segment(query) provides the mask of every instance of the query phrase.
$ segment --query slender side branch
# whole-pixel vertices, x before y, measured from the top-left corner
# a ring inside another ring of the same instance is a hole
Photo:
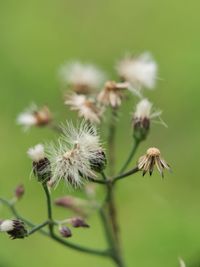
[[[49,224],[49,221],[44,221],[46,222],[41,223],[43,224],[37,225],[31,229],[28,233],[28,236],[40,230],[44,227]]]
[[[121,169],[119,173],[121,174],[125,171],[132,159],[135,154],[140,143],[140,140],[138,139],[134,139],[134,143],[129,155],[128,158]]]
[[[49,223],[49,227],[50,237],[61,244],[65,245],[67,247],[77,250],[81,252],[85,252],[91,254],[102,256],[110,256],[110,252],[107,250],[102,250],[104,251],[93,249],[92,249],[80,246],[76,244],[74,244],[64,240],[58,236],[54,233],[54,223],[52,215],[51,200],[51,199],[48,188],[44,183],[43,187],[46,195],[47,201],[48,215]]]
[[[105,180],[98,180],[94,178],[90,177],[87,177],[88,181],[95,183],[101,184],[104,185],[108,184],[109,181]]]
[[[136,167],[125,173],[121,174],[119,174],[119,175],[114,177],[113,179],[113,183],[114,183],[119,180],[123,178],[127,177],[133,174],[134,174],[139,171],[138,167],[136,165]]]

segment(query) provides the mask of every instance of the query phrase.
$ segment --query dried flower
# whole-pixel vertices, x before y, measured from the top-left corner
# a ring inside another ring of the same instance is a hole
[[[98,107],[97,106],[94,100],[92,99],[87,98],[85,95],[78,94],[74,94],[69,96],[65,103],[66,104],[71,106],[71,110],[75,110],[79,112],[78,113],[79,117],[83,117],[86,120],[91,122],[92,123],[100,123],[100,121],[103,111],[103,109]]]
[[[86,228],[90,227],[85,221],[83,218],[79,217],[76,217],[69,219],[69,223],[75,228],[83,227]]]
[[[14,194],[17,200],[21,199],[24,194],[25,190],[23,185],[21,184],[22,185],[18,185],[15,190]]]
[[[65,226],[61,226],[59,230],[60,233],[62,237],[67,238],[71,237],[72,236],[72,232],[71,232],[70,228],[69,228]]]
[[[26,230],[23,222],[19,220],[15,219],[17,220],[4,220],[0,225],[0,231],[3,232],[7,232],[10,236],[12,239],[16,239],[25,238],[23,237],[27,236],[27,230]]]
[[[64,179],[68,185],[72,185],[74,187],[80,187],[87,179],[87,177],[97,177],[91,167],[91,164],[97,156],[97,151],[102,150],[100,143],[99,137],[96,130],[94,126],[88,125],[84,120],[76,129],[72,123],[67,123],[67,127],[63,127],[63,131],[64,135],[59,139],[57,145],[52,144],[49,148],[49,158],[51,163],[52,169],[52,175],[51,182],[54,184],[59,184],[60,180]]]
[[[107,106],[117,107],[121,105],[122,99],[124,96],[124,92],[129,86],[129,84],[125,82],[123,83],[117,83],[114,81],[107,81],[105,85],[103,90],[99,93],[98,97],[98,101],[104,105]]]
[[[161,115],[162,112],[160,111],[152,112],[152,103],[147,100],[149,99],[143,99],[137,104],[136,109],[133,115],[134,136],[137,140],[144,140],[146,137],[149,131],[150,125],[150,120]]]
[[[166,163],[164,159],[161,158],[161,154],[158,148],[152,147],[153,148],[149,148],[146,152],[146,155],[143,156],[139,158],[138,165],[138,169],[143,171],[143,177],[149,170],[149,174],[152,175],[154,169],[154,165],[156,165],[157,168],[162,177],[164,176],[163,171],[165,169],[170,170],[170,166]]]
[[[17,122],[18,124],[23,126],[25,130],[29,129],[32,126],[36,126],[40,127],[45,126],[51,122],[52,120],[52,115],[49,110],[47,106],[42,106],[44,107],[39,108],[35,105],[32,105],[17,117]]]
[[[38,178],[38,181],[42,182],[46,182],[50,179],[51,175],[51,171],[50,162],[46,156],[45,158],[44,147],[42,144],[39,144],[34,147],[29,149],[27,152],[28,156],[32,159],[33,163],[33,171],[34,175]]]
[[[61,79],[63,83],[68,85],[73,90],[77,93],[80,94],[87,94],[91,93],[97,89],[101,86],[105,79],[105,77],[104,73],[93,65],[89,64],[83,64],[79,62],[74,62],[72,63],[67,63],[61,67],[59,72]]]
[[[157,75],[157,65],[155,61],[152,58],[151,54],[150,54],[146,52],[137,57],[129,57],[131,56],[126,57],[120,61],[118,63],[116,67],[118,73],[122,80],[126,81],[130,83],[134,89],[140,89],[143,87],[150,89],[152,89],[155,85],[155,83]]]

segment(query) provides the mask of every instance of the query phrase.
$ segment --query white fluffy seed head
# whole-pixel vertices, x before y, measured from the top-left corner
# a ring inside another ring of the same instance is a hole
[[[149,99],[143,99],[136,105],[136,109],[134,115],[135,118],[141,118],[141,119],[145,118],[149,119],[151,114],[152,104],[152,103],[147,100]]]
[[[103,109],[100,109],[93,100],[88,98],[84,95],[78,94],[73,94],[69,96],[65,102],[65,104],[69,105],[71,107],[71,111],[72,110],[78,111],[78,115],[86,120],[91,122],[92,123],[100,123],[100,119],[102,114],[103,114]]]
[[[13,221],[11,220],[3,220],[5,221],[1,222],[0,227],[0,231],[3,232],[8,232],[13,230],[14,228]]]
[[[101,86],[105,79],[105,77],[104,73],[95,66],[91,64],[85,64],[78,62],[74,62],[70,63],[67,63],[60,67],[59,74],[61,79],[63,83],[73,87],[74,90],[79,93],[89,93],[93,90],[97,89]]]
[[[133,115],[134,119],[145,119],[143,118],[149,119],[160,118],[160,120],[159,122],[164,125],[165,125],[163,121],[161,120],[160,116],[162,113],[162,111],[161,110],[157,110],[153,111],[152,108],[153,108],[153,104],[147,99],[142,99],[136,106],[136,107],[135,111]]]
[[[37,120],[33,114],[26,112],[19,114],[17,118],[17,124],[19,124],[20,125],[28,128],[37,124]]]
[[[133,88],[140,89],[145,86],[148,89],[152,89],[154,88],[157,76],[157,65],[150,54],[146,52],[137,57],[126,57],[120,61],[118,63],[116,67],[118,73],[120,77],[124,79],[126,81],[131,83],[133,87]]]
[[[44,159],[45,157],[44,146],[42,144],[38,144],[34,147],[30,148],[27,152],[28,156],[32,159],[33,162],[39,162],[39,161]]]
[[[48,148],[49,153],[48,158],[50,159],[52,171],[52,175],[51,182],[54,184],[58,184],[62,178],[64,179],[68,185],[75,187],[80,187],[86,181],[87,177],[96,177],[95,173],[91,169],[90,162],[97,158],[97,150],[101,149],[100,141],[95,128],[92,126],[88,126],[87,122],[82,122],[76,129],[72,123],[68,123],[63,129],[64,134],[59,140],[57,145],[53,144]]]

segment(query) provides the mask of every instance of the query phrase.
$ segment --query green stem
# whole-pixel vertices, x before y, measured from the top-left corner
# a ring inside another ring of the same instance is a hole
[[[37,225],[31,229],[28,233],[28,236],[36,232],[37,231],[38,231],[44,227],[49,224],[49,221],[44,221],[46,222],[41,223],[43,224]]]
[[[47,213],[49,222],[48,226],[49,224],[49,231],[52,236],[53,234],[53,227],[54,227],[52,215],[51,199],[48,187],[47,187],[46,183],[44,183],[42,184],[46,195],[47,205]]]
[[[117,113],[118,109],[116,108],[112,108],[111,121],[110,120],[109,131],[108,139],[109,153],[109,161],[110,171],[110,175],[113,175],[115,170],[115,147],[116,129],[116,123]]]
[[[133,174],[134,174],[139,171],[138,167],[136,165],[136,167],[125,173],[121,174],[119,174],[119,175],[114,177],[113,180],[113,184],[119,180],[129,176]]]
[[[101,256],[110,256],[110,252],[106,250],[106,251],[97,250],[84,247],[80,246],[76,244],[69,243],[69,242],[64,240],[56,235],[54,232],[54,223],[52,215],[51,200],[51,199],[48,188],[44,183],[43,186],[46,195],[47,201],[48,216],[49,222],[49,230],[51,238],[56,241],[60,243],[61,244],[79,251]]]
[[[124,267],[124,264],[122,259],[120,246],[119,229],[117,220],[116,205],[115,207],[114,190],[113,192],[114,186],[113,179],[109,179],[103,172],[101,174],[105,182],[106,180],[107,182],[107,195],[104,204],[101,209],[100,212],[101,217],[104,228],[108,243],[112,252],[112,257],[118,267]],[[106,213],[106,209],[108,212],[108,218],[106,214]]]
[[[131,151],[130,152],[130,153],[126,161],[120,171],[119,174],[121,174],[125,171],[132,159],[135,154],[138,147],[140,143],[140,140],[135,139],[134,144]]]
[[[59,243],[67,247],[75,250],[81,252],[88,253],[94,255],[107,257],[111,257],[112,253],[108,250],[102,250],[92,249],[85,247],[83,247],[78,245],[64,240],[53,233],[54,234],[51,234],[45,231],[41,228],[38,231],[44,235],[50,238],[55,240]],[[15,217],[23,221],[24,222],[29,226],[34,228],[37,227],[37,226],[28,220],[19,215],[14,206],[11,205],[10,202],[4,199],[0,198],[0,202],[1,202],[7,206],[11,211]],[[45,190],[46,193],[49,194],[49,192]],[[54,223],[53,221],[52,223]],[[48,198],[49,200],[49,197]],[[49,224],[49,221],[48,222]]]

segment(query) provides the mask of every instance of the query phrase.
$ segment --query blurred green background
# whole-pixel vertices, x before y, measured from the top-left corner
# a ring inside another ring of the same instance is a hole
[[[173,174],[167,174],[163,181],[156,172],[151,178],[139,175],[121,182],[117,189],[117,198],[125,258],[128,266],[149,267],[178,267],[177,257],[181,256],[188,262],[198,261],[200,250],[200,183],[198,171],[200,142],[199,133],[200,128],[199,121],[200,50],[199,17],[200,2],[196,0],[185,1],[179,0],[73,0],[17,0],[0,0],[0,154],[1,178],[0,196],[11,197],[14,186],[22,182],[26,185],[26,194],[23,200],[17,205],[20,212],[39,224],[45,217],[45,208],[41,187],[33,180],[29,180],[30,162],[26,155],[27,148],[37,143],[53,139],[57,136],[46,129],[39,130],[34,129],[25,134],[15,123],[16,115],[33,101],[39,104],[48,104],[56,113],[56,118],[60,120],[70,119],[72,114],[64,107],[57,77],[57,68],[66,60],[77,59],[96,63],[107,71],[111,78],[115,79],[114,64],[125,52],[130,51],[137,54],[144,51],[151,51],[159,64],[159,79],[156,90],[147,94],[157,107],[163,110],[163,118],[168,125],[167,129],[159,125],[154,124],[148,139],[139,149],[136,158],[152,145],[160,148],[165,158],[173,168]],[[112,263],[108,260],[77,253],[36,234],[25,240],[10,241],[7,235],[0,234],[0,267],[71,266],[79,266],[112,267]],[[124,105],[118,133],[118,160],[119,164],[126,157],[131,145],[130,111],[133,107],[135,101],[134,97]],[[90,230],[75,230],[73,240],[94,247],[103,247],[105,243],[97,217],[93,216],[89,222],[92,226]],[[70,193],[62,185],[53,193],[54,197]],[[0,205],[0,218],[6,218],[10,216],[6,209]],[[58,218],[66,217],[67,213],[62,210],[57,210]]]

